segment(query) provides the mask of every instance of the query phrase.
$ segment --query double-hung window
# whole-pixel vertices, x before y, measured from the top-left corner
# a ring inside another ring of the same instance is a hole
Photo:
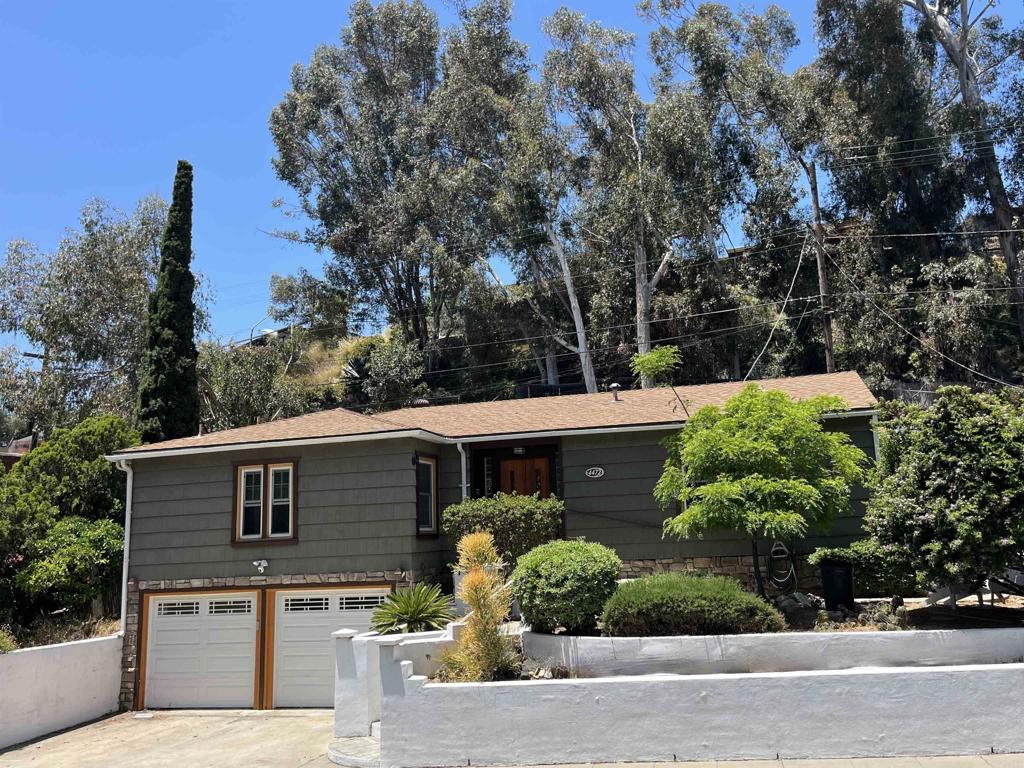
[[[270,466],[270,486],[271,490],[269,516],[269,537],[291,537],[293,525],[293,465],[288,464]]]
[[[246,465],[237,467],[237,506],[235,512],[235,541],[250,542],[272,539],[295,539],[295,466],[293,462]]]
[[[432,535],[438,533],[437,496],[437,459],[431,456],[417,455],[416,460],[416,503],[417,533],[423,535]]]

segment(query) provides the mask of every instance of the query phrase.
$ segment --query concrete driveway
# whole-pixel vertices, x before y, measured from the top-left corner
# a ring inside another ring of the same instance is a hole
[[[224,710],[180,711],[147,713],[125,713],[39,740],[0,754],[0,766],[7,768],[47,767],[80,768],[252,768],[264,766],[278,768],[337,768],[326,759],[326,747],[332,737],[333,710],[228,711]]]

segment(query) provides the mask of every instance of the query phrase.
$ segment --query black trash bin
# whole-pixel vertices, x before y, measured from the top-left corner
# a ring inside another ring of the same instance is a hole
[[[837,611],[841,605],[852,611],[854,607],[854,593],[853,566],[850,562],[836,561],[824,561],[819,564],[823,588],[823,596],[827,611]]]

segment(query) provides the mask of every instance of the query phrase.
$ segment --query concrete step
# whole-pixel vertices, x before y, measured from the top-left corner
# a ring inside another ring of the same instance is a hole
[[[380,721],[375,721],[371,723],[370,732],[370,736],[379,740],[380,738]]]
[[[328,745],[327,756],[331,762],[349,768],[382,768],[380,757],[380,745],[379,738],[371,736],[336,739]]]

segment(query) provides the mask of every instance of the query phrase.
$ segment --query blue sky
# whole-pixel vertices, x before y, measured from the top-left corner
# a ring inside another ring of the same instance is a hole
[[[287,244],[263,233],[289,224],[271,204],[275,198],[293,199],[288,188],[275,177],[270,161],[275,151],[266,124],[270,112],[287,88],[291,65],[307,60],[316,44],[335,41],[347,17],[348,2],[312,0],[289,4],[264,0],[212,0],[159,3],[118,0],[93,3],[61,2],[6,3],[2,13],[0,116],[0,242],[23,237],[48,250],[56,245],[64,228],[75,223],[83,201],[98,196],[129,212],[140,197],[155,192],[168,198],[177,158],[188,159],[195,166],[194,233],[195,266],[213,289],[213,334],[222,338],[244,335],[265,316],[270,273],[290,273],[302,266],[317,272],[324,258],[309,247]],[[568,4],[595,19],[639,34],[638,61],[644,78],[651,71],[643,56],[648,28],[635,14],[632,2],[580,0]],[[546,47],[539,23],[556,5],[521,1],[516,4],[514,30],[539,62]],[[813,52],[810,0],[782,0],[800,27],[802,45],[792,63],[799,64]],[[449,23],[452,9],[439,0],[427,0]],[[1004,13],[1017,3],[1002,3]]]

